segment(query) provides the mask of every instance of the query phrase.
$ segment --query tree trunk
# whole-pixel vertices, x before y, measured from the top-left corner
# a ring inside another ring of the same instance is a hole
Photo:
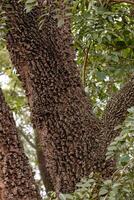
[[[27,157],[25,156],[23,148],[20,139],[18,135],[17,129],[10,110],[6,103],[1,90],[0,88],[0,200],[32,200],[30,199],[39,200],[40,198],[33,178],[33,174],[30,166],[29,165]]]
[[[9,28],[8,39],[7,37],[8,48],[13,64],[16,68],[25,89],[29,104],[30,105],[33,125],[36,130],[37,136],[36,134],[38,150],[37,151],[42,177],[47,190],[54,190],[57,192],[70,192],[74,191],[76,183],[84,176],[89,175],[91,171],[100,171],[104,170],[106,174],[107,172],[105,168],[108,167],[104,164],[107,145],[111,139],[109,139],[109,127],[104,123],[107,123],[108,109],[106,111],[104,119],[101,123],[93,113],[91,104],[86,97],[74,59],[74,52],[71,46],[72,40],[69,26],[69,21],[65,19],[65,24],[61,28],[57,26],[57,22],[50,10],[50,15],[45,18],[43,29],[39,30],[37,19],[40,13],[40,9],[38,8],[27,14],[25,12],[22,4],[12,0],[10,7],[4,7],[8,19],[7,22]],[[116,136],[113,125],[110,134],[113,135],[112,139]],[[133,95],[131,105],[134,105],[134,98]],[[126,114],[127,108],[127,104],[124,109]],[[116,114],[118,107],[114,107],[115,111]],[[124,111],[120,113],[124,116]],[[51,4],[53,10],[53,2]],[[117,95],[119,99],[121,97]],[[111,103],[113,106],[113,101]]]

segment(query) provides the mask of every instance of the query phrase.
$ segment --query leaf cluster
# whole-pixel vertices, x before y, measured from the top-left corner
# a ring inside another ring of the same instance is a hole
[[[107,100],[110,96],[120,88],[120,85],[124,83],[134,70],[134,19],[132,13],[132,7],[125,4],[117,5],[113,5],[108,7],[98,6],[93,2],[87,4],[81,1],[75,1],[77,2],[73,8],[72,29],[74,36],[74,45],[76,50],[77,56],[77,63],[79,68],[81,72],[81,76],[85,87],[86,92],[89,93],[90,97],[95,105],[95,110],[98,115],[101,115]]]

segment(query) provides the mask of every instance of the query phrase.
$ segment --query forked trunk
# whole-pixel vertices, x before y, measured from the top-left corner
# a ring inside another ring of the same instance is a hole
[[[76,183],[84,176],[89,175],[91,171],[104,171],[105,174],[111,173],[111,168],[105,166],[105,154],[107,146],[110,142],[109,135],[113,139],[118,133],[114,131],[114,126],[109,127],[105,122],[109,121],[111,111],[107,109],[105,114],[104,121],[100,122],[93,113],[91,105],[86,97],[74,59],[74,52],[71,46],[72,42],[68,20],[65,20],[65,24],[61,28],[57,26],[57,22],[53,17],[53,15],[50,11],[50,15],[45,18],[43,29],[39,30],[37,19],[41,9],[35,9],[26,15],[23,5],[12,0],[11,2],[10,8],[5,6],[5,9],[8,19],[7,23],[9,28],[8,39],[7,38],[8,48],[13,64],[16,68],[24,87],[31,110],[31,116],[33,124],[37,134],[37,140],[39,164],[45,186],[46,186],[47,190],[54,190],[57,192],[69,192],[74,191]],[[127,104],[125,104],[124,110],[117,110],[120,106],[115,106],[114,115],[120,112],[121,116],[126,116],[127,110]],[[131,101],[128,105],[134,105],[133,83],[129,95],[130,95]],[[119,99],[121,97],[117,94],[115,98]],[[115,124],[117,125],[123,120],[120,120]],[[117,101],[118,103],[122,103],[122,101]],[[115,103],[114,99],[111,104]],[[120,93],[124,93],[123,89]],[[52,7],[53,9],[53,3],[51,3]]]

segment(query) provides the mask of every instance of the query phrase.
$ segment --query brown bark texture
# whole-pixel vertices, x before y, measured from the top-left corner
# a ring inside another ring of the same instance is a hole
[[[106,149],[109,142],[119,133],[114,130],[115,126],[119,124],[123,121],[129,107],[134,105],[134,83],[133,79],[124,86],[124,88],[110,100],[107,107],[102,121],[96,118],[92,110],[91,104],[85,94],[80,78],[75,61],[75,54],[72,48],[72,40],[69,20],[67,19],[62,27],[58,27],[57,22],[53,16],[54,3],[50,3],[50,11],[49,15],[45,17],[42,30],[39,29],[37,19],[42,12],[38,7],[29,13],[25,13],[23,5],[16,0],[10,0],[10,6],[3,5],[6,13],[9,31],[7,40],[7,44],[13,65],[15,66],[19,75],[26,93],[31,111],[33,125],[36,131],[37,144],[38,148],[37,152],[38,156],[41,173],[47,190],[54,190],[57,192],[70,192],[74,191],[76,183],[83,177],[89,175],[91,171],[104,171],[104,175],[109,175],[113,169],[110,165],[104,162]],[[64,5],[61,5],[62,12],[64,12]]]
[[[7,104],[6,103],[1,90],[0,88],[0,200],[38,200],[40,199],[37,190],[34,179],[33,180],[33,175],[30,165],[29,167],[28,159],[25,155],[24,152],[20,139],[18,135],[17,129],[14,121],[13,116]]]

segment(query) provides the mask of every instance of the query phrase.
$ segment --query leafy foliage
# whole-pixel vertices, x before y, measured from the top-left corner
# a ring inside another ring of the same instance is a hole
[[[83,81],[86,91],[90,91],[90,96],[95,106],[96,113],[101,114],[107,99],[114,92],[118,90],[121,84],[125,82],[134,69],[134,39],[134,19],[132,13],[132,7],[124,4],[104,7],[95,5],[91,3],[87,4],[82,3],[82,1],[77,1],[73,10],[73,25],[72,29],[74,34],[75,42],[75,46],[77,53],[77,59],[78,67],[80,68]]]

